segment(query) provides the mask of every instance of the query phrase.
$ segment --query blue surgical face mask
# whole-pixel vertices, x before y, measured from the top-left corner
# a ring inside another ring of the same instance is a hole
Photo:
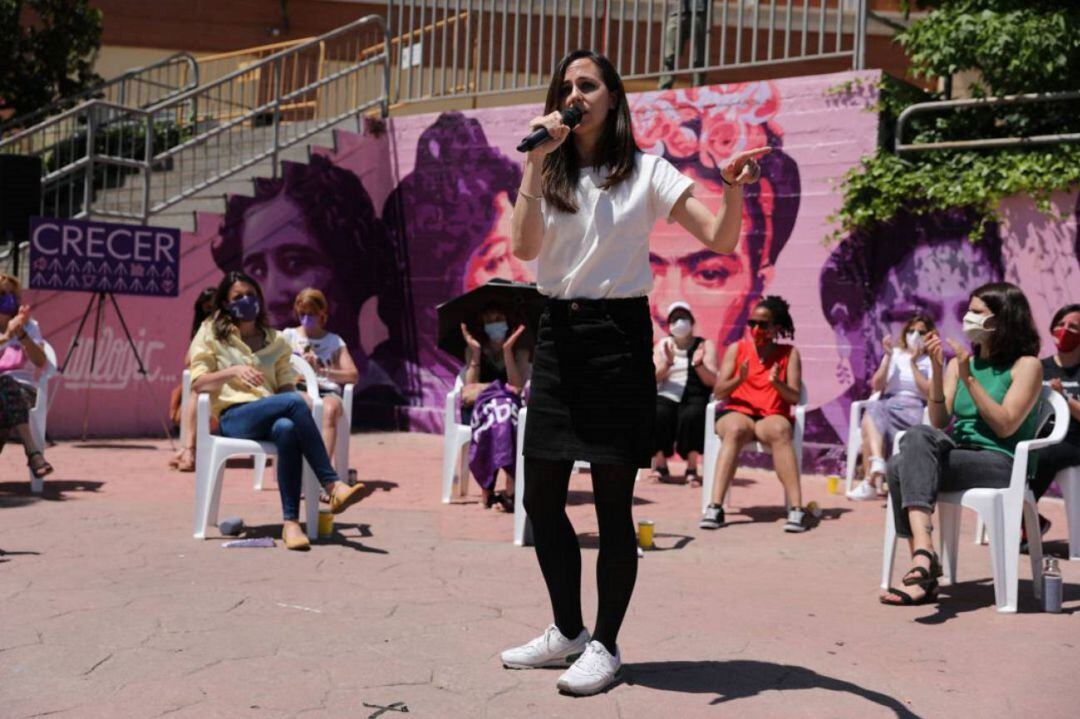
[[[319,327],[318,316],[310,314],[301,314],[299,319],[300,321],[300,325],[306,330],[316,329]]]
[[[504,321],[485,323],[484,328],[485,333],[490,340],[496,342],[500,342],[504,340],[508,333],[508,324]]]
[[[11,315],[15,315],[18,310],[18,298],[12,293],[6,293],[0,296],[0,314]]]
[[[235,321],[240,322],[254,321],[258,317],[260,309],[259,299],[253,295],[246,295],[224,306],[226,310]]]

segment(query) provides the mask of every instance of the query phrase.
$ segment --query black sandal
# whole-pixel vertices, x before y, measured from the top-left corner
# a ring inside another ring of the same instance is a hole
[[[917,549],[912,554],[912,558],[919,556],[926,556],[930,561],[930,565],[929,569],[917,565],[908,570],[902,580],[903,586],[914,586],[918,585],[922,586],[935,582],[943,574],[937,554],[925,549]],[[907,576],[914,574],[918,576]]]
[[[505,513],[513,514],[515,510],[515,503],[513,495],[508,495],[502,492],[499,492],[494,494],[495,500],[492,504],[499,504]]]
[[[45,459],[41,451],[27,452],[27,464],[31,472],[36,479],[41,479],[54,472],[54,468]],[[41,462],[35,464],[34,457],[40,457]]]
[[[702,482],[701,478],[696,469],[689,469],[685,472],[684,479],[686,484],[692,487],[700,487]]]
[[[917,599],[913,599],[906,591],[892,587],[888,588],[887,593],[900,597],[899,601],[888,599],[886,595],[879,597],[879,603],[889,606],[918,606],[930,603],[936,601],[937,597],[938,585],[937,581],[932,581],[924,586],[925,594],[921,597]]]

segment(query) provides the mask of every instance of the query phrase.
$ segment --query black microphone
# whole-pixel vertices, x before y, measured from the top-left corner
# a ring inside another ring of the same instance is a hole
[[[545,127],[539,127],[522,140],[516,149],[520,152],[528,152],[552,138]],[[572,130],[579,124],[583,116],[582,111],[576,106],[571,106],[562,111],[561,115],[562,123]]]

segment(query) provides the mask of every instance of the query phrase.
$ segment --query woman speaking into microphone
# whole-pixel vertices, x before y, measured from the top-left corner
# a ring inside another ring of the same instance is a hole
[[[615,681],[622,662],[616,641],[635,583],[638,556],[631,508],[636,470],[650,465],[656,405],[656,388],[648,294],[652,287],[648,240],[656,219],[663,217],[680,224],[709,250],[729,254],[737,246],[742,216],[742,184],[756,181],[761,171],[753,159],[769,151],[767,147],[738,154],[722,171],[725,187],[722,207],[716,216],[691,194],[694,183],[661,157],[640,153],[633,136],[629,107],[621,79],[607,57],[581,49],[560,60],[546,96],[545,115],[532,121],[531,128],[545,127],[551,139],[529,150],[512,217],[512,248],[517,259],[537,261],[538,288],[548,299],[539,324],[524,443],[525,507],[532,523],[536,553],[553,607],[554,623],[540,637],[500,655],[508,668],[570,666],[557,682],[558,690],[575,695],[597,694]],[[597,564],[598,610],[592,637],[583,625],[580,596],[581,560],[577,536],[565,512],[569,477],[576,460],[590,462],[600,542]],[[581,121],[571,130],[564,122],[564,111],[572,106],[581,112]]]

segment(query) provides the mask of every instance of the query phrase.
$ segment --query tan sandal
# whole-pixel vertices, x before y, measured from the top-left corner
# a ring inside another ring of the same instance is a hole
[[[297,551],[307,551],[311,549],[310,541],[298,523],[295,524],[295,532],[289,532],[293,525],[287,522],[283,527],[282,534],[282,540],[287,549]]]
[[[336,515],[343,512],[352,505],[357,503],[368,496],[373,493],[374,489],[362,483],[358,483],[342,492],[335,492],[330,498],[329,504],[331,512]]]

